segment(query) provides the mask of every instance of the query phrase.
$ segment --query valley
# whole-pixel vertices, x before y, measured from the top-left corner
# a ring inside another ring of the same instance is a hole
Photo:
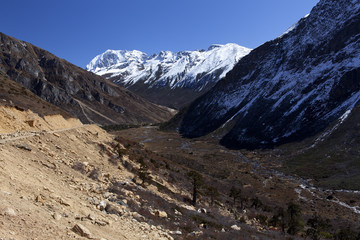
[[[347,226],[355,229],[360,226],[357,221],[360,213],[359,191],[335,190],[317,187],[313,179],[304,179],[293,174],[289,175],[283,173],[286,154],[281,149],[249,151],[245,150],[230,150],[220,145],[212,138],[206,137],[195,139],[184,139],[177,133],[160,131],[155,127],[144,127],[118,131],[116,135],[138,142],[148,149],[170,160],[175,163],[197,171],[207,176],[211,179],[213,186],[217,186],[222,195],[226,195],[232,185],[239,186],[248,199],[258,198],[265,205],[272,209],[276,209],[285,205],[290,202],[297,202],[302,209],[304,216],[309,217],[317,215],[329,220],[337,229],[341,226]],[[252,212],[250,203],[248,213]]]
[[[214,44],[206,49],[173,52],[164,51],[151,55],[135,50],[104,50],[105,40],[99,54],[83,69],[35,45],[0,33],[0,240],[90,239],[99,240],[137,239],[163,240],[234,239],[265,240],[269,239],[360,240],[360,3],[356,0],[319,0],[314,8],[283,34],[253,49],[246,48],[234,43]],[[161,28],[161,33],[171,29]]]

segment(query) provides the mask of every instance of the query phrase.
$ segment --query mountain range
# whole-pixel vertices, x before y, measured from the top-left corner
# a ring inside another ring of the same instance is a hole
[[[266,148],[289,142],[296,141],[312,136],[322,131],[338,118],[345,119],[357,105],[360,97],[360,2],[351,0],[322,0],[313,9],[310,14],[303,18],[287,32],[279,37],[262,45],[240,60],[231,71],[208,92],[193,102],[184,115],[180,128],[180,133],[184,136],[193,138],[202,136],[212,133],[221,139],[221,143],[230,148]]]
[[[213,45],[207,50],[189,51],[176,53],[164,52],[150,56],[139,51],[119,51],[109,50],[95,58],[87,67],[86,71],[36,46],[0,33],[0,239],[130,239],[168,240],[180,239],[360,239],[360,200],[360,5],[359,0],[321,0],[312,11],[279,37],[251,51],[235,44]],[[181,109],[169,122],[154,125],[172,118],[176,111],[159,104]],[[160,131],[175,125],[178,131]],[[147,124],[141,127],[129,126]]]
[[[232,69],[237,62],[252,50],[232,43],[224,45],[215,44],[210,46],[207,50],[185,51],[174,53],[170,51],[162,51],[158,54],[154,54],[150,56],[140,51],[135,50],[131,51],[121,50],[109,50],[97,56],[87,65],[86,69],[92,72],[105,77],[114,82],[155,103],[172,107],[179,108],[189,103],[212,87]]]

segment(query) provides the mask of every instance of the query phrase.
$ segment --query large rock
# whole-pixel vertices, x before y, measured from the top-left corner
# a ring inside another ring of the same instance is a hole
[[[85,237],[89,239],[92,239],[92,235],[90,231],[84,226],[81,224],[76,224],[72,229],[72,231],[79,235],[83,237]]]
[[[161,218],[167,218],[168,216],[166,212],[164,211],[159,210],[155,210],[155,215]]]

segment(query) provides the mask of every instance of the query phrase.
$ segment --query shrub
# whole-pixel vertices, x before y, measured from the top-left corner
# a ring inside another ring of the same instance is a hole
[[[99,181],[99,179],[101,175],[101,173],[99,169],[98,168],[94,168],[90,173],[88,177],[96,181]]]
[[[268,217],[264,215],[260,214],[258,214],[255,218],[261,223],[259,224],[266,225],[267,225],[267,223]]]
[[[76,163],[75,161],[72,167],[74,170],[78,171],[83,174],[86,174],[87,170],[86,169],[85,163],[84,165],[82,162],[77,161]]]

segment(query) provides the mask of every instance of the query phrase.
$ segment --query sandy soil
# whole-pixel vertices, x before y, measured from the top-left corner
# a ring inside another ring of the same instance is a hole
[[[106,192],[107,187],[111,181],[126,181],[132,175],[125,170],[121,171],[106,161],[100,150],[99,145],[103,144],[106,148],[114,138],[95,125],[82,125],[77,119],[70,119],[66,120],[60,116],[49,116],[42,118],[30,111],[21,111],[7,107],[0,107],[0,129],[2,140],[0,144],[0,239],[14,239],[18,240],[41,239],[148,239],[172,239],[166,230],[135,220],[131,211],[121,216],[104,212],[99,209],[99,204],[94,204],[91,200],[95,198],[99,201],[106,201],[110,193]],[[81,163],[87,173],[96,167],[100,170],[101,176],[100,181],[91,180],[87,175],[73,169],[76,163]],[[92,234],[83,237],[73,231],[73,227],[79,223]]]

